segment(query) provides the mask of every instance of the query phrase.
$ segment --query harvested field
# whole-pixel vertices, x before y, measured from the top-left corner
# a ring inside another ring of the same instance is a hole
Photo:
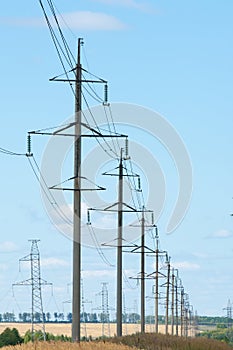
[[[45,327],[46,328],[46,332],[51,333],[55,335],[64,335],[71,336],[71,324],[61,323],[47,323]],[[86,326],[83,324],[81,324],[81,336],[87,336],[87,337],[91,336],[95,338],[102,336],[102,323],[87,323]],[[28,323],[0,323],[0,333],[4,331],[4,329],[8,327],[11,328],[15,328],[19,330],[20,335],[25,335],[26,331],[31,329],[31,325]],[[132,334],[140,331],[140,324],[123,324],[123,335]],[[110,336],[114,336],[116,333],[116,324],[110,324]],[[154,331],[154,325],[146,325],[146,332],[150,333]],[[104,326],[104,333],[107,337],[109,335],[108,330],[108,326],[106,323]],[[159,325],[159,333],[165,333],[165,329],[164,325]]]

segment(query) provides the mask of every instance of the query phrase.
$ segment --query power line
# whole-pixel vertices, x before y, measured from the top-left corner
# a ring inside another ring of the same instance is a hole
[[[18,156],[25,156],[25,152],[23,155],[23,153],[19,153],[13,152],[7,149],[0,147],[0,153],[7,154],[5,155]]]
[[[38,165],[35,160],[34,158],[34,160],[36,164],[36,167],[39,172],[39,173],[41,176],[42,181],[41,182],[40,178],[37,173],[35,168],[32,163],[30,159],[30,157],[28,157],[28,160],[32,170],[37,180],[40,185],[41,189],[48,201],[54,209],[61,219],[65,221],[68,225],[72,225],[72,222],[62,210],[59,206],[55,198],[51,193],[41,173]]]
[[[114,265],[109,261],[101,248],[96,236],[95,232],[92,225],[91,224],[87,224],[89,231],[90,234],[96,249],[100,257],[105,264],[111,267],[115,267],[115,265]]]

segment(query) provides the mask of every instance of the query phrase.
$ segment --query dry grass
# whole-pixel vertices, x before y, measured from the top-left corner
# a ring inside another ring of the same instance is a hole
[[[124,337],[116,338],[109,339],[108,341],[113,342],[119,344],[124,344],[128,346],[134,346],[138,349],[151,350],[232,350],[231,346],[224,342],[219,341],[211,339],[204,338],[188,338],[171,336],[167,336],[160,334],[151,333],[143,334],[139,334],[129,335]]]
[[[123,345],[109,343],[105,343],[101,342],[96,343],[92,342],[84,343],[76,344],[78,343],[55,342],[57,343],[51,342],[39,342],[37,343],[29,343],[20,345],[3,347],[2,350],[119,350],[131,350],[134,348]]]
[[[61,342],[40,342],[30,343],[14,346],[3,347],[2,350],[134,350],[138,349],[149,350],[230,350],[233,348],[222,342],[202,338],[186,339],[178,337],[152,334],[135,334],[135,335],[118,338],[113,338],[103,342],[85,342],[78,344],[79,343]]]

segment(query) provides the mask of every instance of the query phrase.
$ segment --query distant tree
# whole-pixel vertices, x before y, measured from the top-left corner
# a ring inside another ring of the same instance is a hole
[[[109,320],[108,315],[105,313],[101,313],[98,315],[101,323],[107,323]]]
[[[72,314],[70,311],[67,315],[67,320],[70,324],[72,321]]]
[[[88,322],[88,314],[86,312],[82,312],[80,316],[81,318],[81,322],[86,322],[84,323]]]
[[[11,313],[7,312],[3,314],[3,318],[4,322],[15,322],[16,318],[14,314],[15,313]]]
[[[54,316],[55,322],[58,322],[58,313],[56,312],[54,312]]]
[[[138,323],[138,322],[140,319],[140,315],[136,313],[130,313],[128,316],[129,323]]]
[[[62,313],[60,313],[59,312],[58,317],[59,322],[60,322],[64,321],[64,314]]]
[[[42,317],[41,313],[37,312],[34,314],[35,323],[36,322],[40,323],[42,321]]]
[[[127,323],[128,321],[128,314],[127,313],[123,313],[122,316],[122,321],[123,323]]]
[[[46,321],[49,322],[50,322],[51,318],[51,316],[50,312],[47,312],[46,315]]]
[[[97,323],[98,321],[97,314],[95,313],[90,313],[89,316],[89,321],[92,323]]]
[[[24,312],[22,315],[22,319],[23,323],[26,323],[31,322],[31,314],[29,313]]]
[[[154,324],[155,322],[155,316],[153,315],[147,315],[145,318],[145,322],[148,324]]]

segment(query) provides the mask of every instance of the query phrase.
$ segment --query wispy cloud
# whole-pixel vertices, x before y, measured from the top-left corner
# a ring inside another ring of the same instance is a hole
[[[79,11],[75,12],[66,13],[57,16],[59,22],[61,27],[66,27],[67,26],[72,29],[83,30],[89,30],[87,31],[97,30],[110,31],[127,29],[125,24],[115,17],[101,12],[83,11]],[[17,26],[36,27],[42,27],[47,25],[43,18],[6,18],[0,17],[0,24],[4,24]],[[53,26],[55,26],[55,22],[53,18],[50,18],[50,21]]]
[[[191,254],[193,255],[193,257],[200,259],[205,259],[209,258],[209,255],[205,253],[201,252],[195,252]]]
[[[186,261],[182,261],[180,262],[175,262],[171,265],[174,267],[180,270],[192,271],[200,269],[200,265],[195,263],[193,263]]]
[[[13,242],[9,241],[4,241],[6,242],[1,242],[0,245],[0,252],[5,253],[16,251],[18,250],[18,249],[17,245]]]
[[[130,8],[139,10],[145,12],[152,10],[152,5],[151,5],[147,2],[138,1],[132,0],[93,0],[96,2],[102,3],[108,5],[113,5],[122,6]]]
[[[69,263],[66,261],[61,259],[50,257],[48,258],[42,259],[41,261],[41,265],[42,267],[51,268],[58,268],[65,267],[69,266]]]
[[[7,269],[7,265],[5,264],[0,264],[0,271],[6,271]]]
[[[92,277],[98,278],[96,277],[100,278],[104,277],[115,278],[115,272],[112,270],[86,270],[82,272],[82,276],[85,278],[94,278]]]
[[[213,233],[207,236],[206,238],[210,238],[221,239],[231,238],[233,235],[233,233],[230,231],[225,229],[221,229],[217,231],[216,231]]]

